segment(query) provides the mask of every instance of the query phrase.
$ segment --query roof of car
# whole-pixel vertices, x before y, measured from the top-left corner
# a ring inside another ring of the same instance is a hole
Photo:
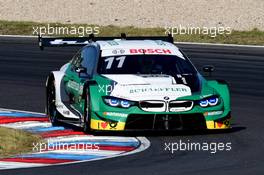
[[[178,50],[178,48],[174,45],[171,43],[159,40],[131,40],[113,39],[115,40],[101,41],[95,41],[100,45],[100,49],[102,50],[107,49],[124,48],[143,48],[141,49],[150,48],[157,48],[176,49]]]
[[[100,50],[102,50],[102,55],[105,56],[110,56],[117,54],[116,50],[124,49],[122,50],[124,50],[123,54],[133,54],[135,53],[131,53],[131,49],[140,50],[145,50],[144,53],[149,54],[167,54],[166,51],[169,51],[170,56],[171,55],[175,55],[184,59],[183,55],[180,51],[178,47],[171,43],[160,40],[130,40],[116,39],[112,40],[99,40],[95,42],[100,46]],[[143,53],[139,51],[137,54]]]

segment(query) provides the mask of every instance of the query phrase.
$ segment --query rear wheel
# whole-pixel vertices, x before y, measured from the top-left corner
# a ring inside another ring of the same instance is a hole
[[[56,98],[55,82],[54,78],[51,78],[48,82],[48,84],[46,94],[46,102],[47,100],[46,107],[46,112],[49,119],[53,127],[54,126],[58,126],[58,118],[60,115],[56,108],[56,101],[55,96]]]

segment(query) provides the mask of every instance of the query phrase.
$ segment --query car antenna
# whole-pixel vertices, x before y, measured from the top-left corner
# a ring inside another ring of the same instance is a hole
[[[168,40],[170,43],[174,43],[174,41],[173,37],[171,33],[169,33],[168,36]]]
[[[121,40],[126,40],[126,34],[125,33],[121,33]]]
[[[44,50],[44,48],[42,44],[42,37],[39,33],[38,38],[38,42],[40,49],[40,50]]]
[[[93,33],[91,33],[88,38],[89,42],[90,42],[94,41],[95,37]]]

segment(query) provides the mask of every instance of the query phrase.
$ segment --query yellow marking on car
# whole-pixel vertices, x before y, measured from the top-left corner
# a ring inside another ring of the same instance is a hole
[[[91,119],[91,123],[90,125],[91,129],[100,130],[124,130],[125,126],[125,122],[111,122],[99,120]]]

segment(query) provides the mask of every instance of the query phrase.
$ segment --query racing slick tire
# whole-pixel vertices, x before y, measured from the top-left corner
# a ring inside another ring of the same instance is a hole
[[[57,126],[59,125],[58,118],[61,116],[59,112],[57,111],[56,106],[56,100],[55,98],[56,96],[55,81],[53,77],[49,77],[46,89],[46,112],[47,116],[49,119],[52,125],[53,126]]]
[[[90,126],[91,116],[91,106],[89,87],[86,87],[85,89],[84,96],[85,100],[84,105],[83,126],[83,131],[87,133],[87,132],[91,130]]]

